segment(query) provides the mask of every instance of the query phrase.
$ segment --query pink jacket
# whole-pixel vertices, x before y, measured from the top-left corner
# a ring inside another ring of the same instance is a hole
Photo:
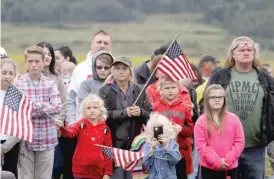
[[[216,126],[211,126],[211,138],[208,137],[207,126],[207,118],[205,114],[199,117],[199,118],[195,124],[194,131],[194,138],[196,147],[200,157],[200,165],[213,170],[218,170],[221,165],[221,158],[225,158],[225,162],[229,165],[227,169],[232,169],[238,167],[238,159],[242,152],[244,148],[244,133],[242,125],[238,117],[234,113],[227,112],[226,117],[224,121],[222,130],[219,132]]]

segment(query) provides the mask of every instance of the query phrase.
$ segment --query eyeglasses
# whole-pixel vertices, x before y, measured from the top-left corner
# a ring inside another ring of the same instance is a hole
[[[243,47],[247,46],[249,48],[254,48],[254,43],[240,43],[236,45],[234,49],[236,49],[238,47],[242,48]]]
[[[108,70],[110,69],[110,66],[96,66],[97,71],[98,70],[103,70],[101,69]]]
[[[216,100],[214,101],[219,100],[217,101],[222,100],[224,99],[224,96],[210,96],[209,99],[212,100]]]

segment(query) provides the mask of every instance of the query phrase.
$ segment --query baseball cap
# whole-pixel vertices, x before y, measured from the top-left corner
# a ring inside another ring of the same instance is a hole
[[[203,55],[200,59],[199,66],[202,64],[206,62],[218,63],[221,62],[217,60],[214,56],[208,55]]]
[[[114,62],[113,62],[111,66],[112,66],[118,63],[122,63],[129,67],[132,67],[132,63],[130,58],[129,57],[121,56],[122,57],[117,57]]]
[[[162,45],[161,47],[157,49],[153,52],[153,56],[162,55],[167,51],[168,47],[168,45]]]

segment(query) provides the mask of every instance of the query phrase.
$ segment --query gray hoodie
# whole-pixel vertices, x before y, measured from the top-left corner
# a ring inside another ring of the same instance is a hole
[[[106,54],[112,57],[113,63],[114,59],[112,55],[112,54],[106,51],[99,51],[93,56],[92,65],[93,77],[86,80],[81,83],[78,95],[78,99],[79,105],[83,100],[83,99],[87,97],[90,93],[98,95],[99,94],[99,90],[102,86],[103,82],[104,84],[105,79],[100,79],[96,71],[95,65],[96,63],[97,57],[102,54]]]

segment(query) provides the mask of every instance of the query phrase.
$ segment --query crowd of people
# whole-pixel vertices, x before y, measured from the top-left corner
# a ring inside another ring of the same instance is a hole
[[[224,67],[218,66],[220,61],[210,55],[202,55],[198,65],[190,64],[197,75],[199,79],[182,79],[178,81],[173,81],[156,67],[170,46],[164,45],[155,50],[149,59],[133,69],[131,58],[124,56],[115,57],[112,53],[112,36],[102,29],[94,34],[90,44],[90,51],[84,61],[78,64],[69,47],[63,46],[55,48],[48,42],[42,42],[30,47],[25,50],[26,74],[19,74],[14,60],[1,47],[1,80],[0,101],[2,107],[6,92],[11,84],[17,88],[34,103],[32,114],[33,132],[33,142],[31,143],[12,136],[1,134],[1,154],[2,178],[37,179],[134,179],[134,170],[130,172],[121,167],[115,167],[110,157],[104,152],[100,146],[113,147],[131,151],[134,139],[140,135],[144,136],[145,144],[139,149],[144,155],[141,162],[143,171],[147,179],[158,179],[162,178],[175,179],[265,179],[265,161],[266,151],[274,162],[274,123],[273,119],[274,111],[274,83],[271,65],[259,63],[259,45],[250,38],[245,36],[235,38],[228,49],[227,57],[224,61]],[[157,130],[163,131],[157,135]]]

